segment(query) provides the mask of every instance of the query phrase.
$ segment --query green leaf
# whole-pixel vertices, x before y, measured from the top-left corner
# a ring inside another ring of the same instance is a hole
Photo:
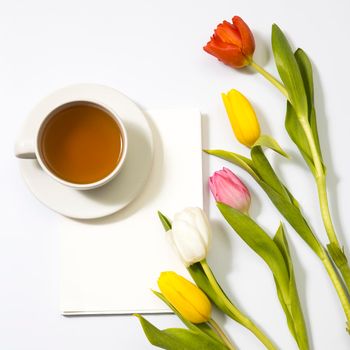
[[[304,349],[305,350],[309,349],[309,345],[307,331],[303,314],[298,293],[296,284],[294,271],[291,257],[288,244],[283,227],[284,226],[280,225],[274,239],[282,254],[288,267],[290,280],[289,285],[289,290],[290,306],[286,305],[282,308],[287,308],[289,312],[286,313],[288,325],[298,344],[300,350]],[[281,303],[285,301],[280,299]]]
[[[314,103],[314,88],[312,66],[308,57],[302,49],[298,49],[294,54],[301,73],[308,102],[308,120],[316,146],[318,155],[320,158],[325,172],[326,168],[323,163],[322,159],[322,155],[318,133],[317,128],[317,124],[316,113]],[[289,135],[298,148],[313,174],[315,175],[315,167],[312,154],[304,131],[300,123],[297,115],[293,108],[290,104],[287,104],[286,120],[285,125]]]
[[[239,166],[248,172],[254,178],[258,178],[257,174],[255,172],[254,166],[252,160],[236,153],[230,152],[223,150],[203,150],[208,154],[213,155],[234,164]]]
[[[312,65],[310,60],[307,55],[303,50],[299,48],[294,54],[301,72],[308,101],[308,117],[310,126],[312,130],[313,136],[315,140],[318,153],[322,161],[322,155],[320,146],[318,133],[317,126],[316,114],[314,104],[314,91],[313,72]]]
[[[272,137],[268,135],[261,135],[251,148],[254,148],[255,146],[259,146],[268,148],[273,150],[274,151],[287,158],[289,158],[288,154],[282,149],[276,140]]]
[[[333,243],[329,243],[327,246],[328,251],[334,262],[338,268],[340,268],[347,265],[348,262],[347,258],[344,253],[343,250],[341,250],[337,244]]]
[[[298,202],[296,200],[279,179],[271,165],[260,147],[254,147],[251,152],[254,167],[259,175],[259,179],[258,182],[267,194],[277,208],[284,216],[296,231],[313,250],[318,254],[323,254],[323,249],[307,223],[300,210]]]
[[[300,71],[305,89],[308,103],[308,119],[307,121],[310,126],[317,150],[318,155],[322,163],[322,156],[317,128],[317,122],[314,104],[314,95],[313,76],[312,65],[308,57],[304,51],[298,48],[294,55]],[[292,105],[288,101],[286,115],[285,126],[289,135],[298,148],[313,174],[316,175],[315,167],[312,153],[309,146],[306,135],[302,126],[298,115]],[[325,167],[323,164],[323,168],[325,172]]]
[[[184,329],[176,328],[172,328],[161,330],[156,327],[140,315],[136,315],[139,319],[142,327],[146,336],[151,344],[158,347],[169,350],[196,350],[200,349],[205,350],[227,350],[226,346],[207,335],[203,333],[197,333],[193,331]]]
[[[264,182],[270,186],[283,197],[287,200],[289,200],[289,196],[273,169],[260,146],[256,146],[252,148],[251,153],[252,161],[254,165],[255,172],[259,175],[259,180]]]
[[[217,203],[218,207],[226,220],[237,233],[269,266],[273,274],[279,299],[286,316],[289,327],[301,350],[308,350],[308,339],[304,320],[295,282],[293,266],[284,232],[282,226],[279,227],[274,239],[270,238],[267,233],[248,216],[222,203]]]
[[[280,76],[288,92],[289,99],[299,118],[307,118],[308,114],[308,107],[306,94],[300,70],[292,50],[285,36],[279,27],[275,23],[272,27],[272,47],[276,65]]]
[[[309,167],[313,174],[315,175],[315,168],[313,160],[311,151],[308,143],[307,138],[299,119],[294,110],[291,104],[287,101],[287,106],[285,122],[285,127],[291,139],[295,143],[299,150]]]
[[[220,343],[225,344],[223,340],[219,336],[207,323],[200,323],[202,324],[197,324],[196,327],[201,331],[206,334]]]
[[[244,214],[237,210],[222,203],[217,203],[218,208],[226,220],[236,232],[246,243],[253,250],[266,262],[273,274],[284,296],[288,295],[289,275],[288,270],[283,257],[278,247],[268,234],[247,215]]]
[[[309,112],[311,107],[314,103],[314,92],[313,73],[312,66],[311,62],[306,54],[303,50],[299,48],[294,54],[296,60],[302,77],[305,90],[307,97],[309,109]]]
[[[294,198],[292,194],[288,189],[288,188],[284,186],[286,191],[287,192],[291,202],[298,210],[300,210],[300,206],[298,201]]]
[[[271,200],[276,207],[300,236],[318,256],[322,258],[324,254],[324,250],[322,246],[316,237],[303,216],[298,206],[297,206],[292,202],[288,201],[271,187],[264,182],[260,181],[259,183]]]
[[[223,341],[218,335],[207,323],[195,324],[194,324],[182,317],[182,316],[168,301],[164,296],[162,293],[155,291],[151,291],[159,298],[173,311],[186,326],[191,330],[198,333],[202,332],[210,336],[220,342],[224,342]]]
[[[308,350],[308,338],[302,311],[298,295],[294,276],[294,272],[287,241],[281,224],[274,238],[270,238],[265,231],[248,216],[222,203],[218,203],[218,207],[225,218],[230,225],[237,233],[269,266],[273,274],[279,299],[286,316],[289,327],[301,350]]]
[[[192,278],[200,289],[204,291],[211,301],[222,311],[237,322],[242,324],[239,317],[233,313],[231,311],[225,304],[221,297],[218,295],[212,287],[200,263],[195,263],[187,268]],[[223,294],[226,295],[224,291],[220,288]]]
[[[316,112],[314,107],[313,105],[309,116],[309,120],[310,126],[312,130],[313,135],[316,145],[317,151],[322,163],[324,174],[326,171],[326,167],[324,163],[323,162],[323,158],[320,145],[318,133],[317,124]]]
[[[165,230],[166,231],[172,230],[171,229],[172,226],[170,220],[163,214],[159,211],[158,210],[158,215],[163,226]]]
[[[295,330],[293,318],[291,314],[287,304],[284,300],[283,295],[279,287],[278,283],[276,279],[274,279],[275,281],[276,289],[278,297],[279,300],[286,317],[288,327],[293,337],[296,339],[296,330]]]

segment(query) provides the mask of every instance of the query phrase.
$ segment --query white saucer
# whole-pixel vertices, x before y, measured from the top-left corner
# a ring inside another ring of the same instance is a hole
[[[65,216],[78,219],[90,219],[103,217],[119,211],[127,205],[139,194],[147,179],[151,169],[153,154],[153,145],[152,132],[144,114],[135,104],[124,95],[109,87],[91,84],[81,84],[66,87],[55,92],[42,100],[33,110],[25,122],[20,135],[20,139],[30,139],[36,129],[36,125],[52,110],[59,105],[73,100],[94,100],[103,101],[108,108],[114,111],[122,120],[126,128],[128,136],[128,153],[122,171],[112,181],[97,189],[82,191],[71,189],[57,182],[43,171],[36,160],[19,159],[21,172],[26,183],[38,200],[53,210]]]

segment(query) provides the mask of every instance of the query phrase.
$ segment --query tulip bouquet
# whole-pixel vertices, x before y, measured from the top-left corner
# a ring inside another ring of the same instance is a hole
[[[236,16],[231,23],[225,21],[218,25],[211,39],[203,49],[224,63],[234,68],[241,68],[249,66],[261,74],[281,92],[287,100],[285,123],[286,130],[305,160],[315,180],[317,188],[321,214],[329,242],[325,248],[319,238],[311,228],[303,214],[298,202],[286,186],[280,179],[265,155],[263,148],[269,148],[288,158],[275,141],[270,136],[260,135],[260,129],[255,113],[248,100],[235,89],[222,96],[231,125],[238,141],[250,148],[250,158],[231,152],[220,150],[209,150],[205,152],[226,160],[244,169],[251,175],[267,194],[275,206],[322,262],[334,286],[345,313],[348,332],[350,327],[350,268],[343,248],[340,243],[334,228],[328,204],[326,184],[326,169],[323,159],[318,135],[314,95],[312,64],[307,55],[301,48],[293,52],[284,34],[275,23],[272,27],[272,49],[276,65],[281,81],[274,77],[252,60],[255,46],[253,34],[243,20]],[[222,209],[220,203],[219,208],[226,219],[237,232],[233,216]],[[221,199],[216,196],[217,202]]]
[[[345,314],[348,332],[350,327],[350,268],[344,251],[335,232],[328,204],[326,182],[326,172],[318,136],[314,96],[312,65],[306,53],[300,49],[293,52],[285,36],[277,25],[272,26],[272,48],[277,68],[281,81],[266,71],[253,60],[255,46],[254,37],[250,29],[242,19],[236,16],[231,23],[225,21],[218,26],[204,50],[232,68],[252,67],[282,92],[287,101],[285,124],[286,130],[305,160],[316,182],[321,214],[329,242],[325,247],[319,237],[310,226],[297,200],[281,180],[265,154],[265,150],[269,149],[288,159],[288,155],[273,137],[262,134],[256,114],[248,99],[234,88],[221,96],[234,133],[238,141],[250,149],[250,157],[223,150],[204,150],[209,154],[216,156],[244,169],[266,193],[278,210],[321,261],[336,291]],[[182,321],[186,328],[160,330],[137,314],[147,338],[154,345],[168,350],[187,349],[236,349],[234,345],[211,316],[212,304],[234,321],[251,331],[267,349],[278,349],[261,329],[230,300],[220,285],[206,259],[212,237],[209,220],[200,208],[188,208],[174,215],[172,223],[164,214],[158,213],[169,241],[186,267],[195,284],[172,272],[162,272],[158,281],[160,292],[154,291],[155,295],[168,305]],[[309,350],[309,342],[302,309],[298,294],[293,265],[284,228],[281,223],[273,238],[249,215],[251,198],[249,190],[229,168],[224,168],[209,177],[209,188],[223,217],[244,242],[265,262],[273,275],[278,299],[285,314],[288,327],[300,350]]]

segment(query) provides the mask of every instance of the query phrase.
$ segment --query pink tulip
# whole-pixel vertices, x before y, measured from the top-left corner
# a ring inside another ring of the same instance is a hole
[[[251,199],[249,191],[245,185],[241,181],[233,172],[228,169],[224,167],[223,169],[214,173],[209,179],[209,186],[212,193],[216,201],[223,203],[242,212],[247,214],[250,206]]]

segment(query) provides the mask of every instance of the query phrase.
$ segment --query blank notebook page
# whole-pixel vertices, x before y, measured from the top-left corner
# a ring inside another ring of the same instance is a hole
[[[61,250],[61,312],[66,315],[98,314],[160,313],[169,311],[168,307],[152,293],[150,289],[157,289],[156,283],[160,273],[171,269],[188,277],[187,271],[169,245],[165,233],[157,215],[158,209],[171,218],[175,212],[189,206],[202,206],[202,162],[201,139],[201,116],[197,110],[189,109],[154,110],[146,112],[153,128],[154,156],[151,173],[145,187],[136,199],[120,212],[105,218],[83,221],[69,219],[64,217],[60,218]]]

